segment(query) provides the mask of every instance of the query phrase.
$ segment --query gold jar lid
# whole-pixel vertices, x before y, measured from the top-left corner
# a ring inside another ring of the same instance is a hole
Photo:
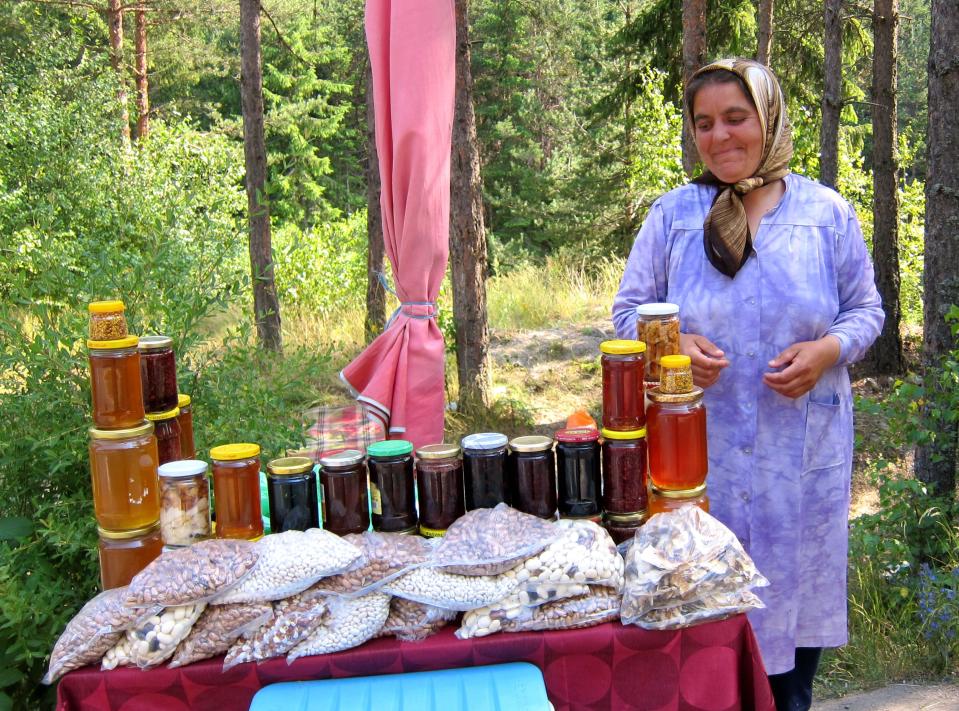
[[[551,437],[539,435],[530,435],[526,436],[520,436],[513,439],[508,443],[513,452],[527,453],[547,451],[551,449],[553,445],[553,440]]]
[[[267,473],[277,476],[284,476],[300,474],[312,471],[314,464],[312,459],[305,457],[285,457],[275,459],[268,462],[267,469]]]
[[[172,408],[174,409],[156,413],[147,413],[145,416],[147,420],[154,422],[168,420],[177,417],[180,413],[179,407]]]
[[[462,451],[459,445],[444,443],[440,444],[425,445],[416,450],[416,456],[421,459],[444,459],[458,457]]]
[[[605,515],[607,522],[616,524],[635,525],[641,524],[648,518],[647,511],[639,511],[639,512],[616,514],[607,512]]]
[[[108,530],[98,526],[97,529],[100,537],[111,540],[125,540],[150,535],[159,530],[161,522],[157,522],[148,526],[127,531],[116,531]]]
[[[646,393],[650,400],[657,403],[692,403],[697,402],[703,398],[704,393],[703,389],[694,385],[692,391],[685,393],[671,393],[663,392],[660,387],[649,388]]]
[[[669,490],[661,489],[651,484],[651,489],[654,494],[663,498],[678,499],[696,498],[706,492],[706,482],[701,485],[693,488],[681,490]]]
[[[154,427],[152,422],[147,421],[132,428],[116,429],[111,430],[109,429],[91,428],[88,430],[91,438],[99,440],[118,440],[138,437],[153,433]]]
[[[172,347],[172,338],[164,335],[147,335],[140,337],[138,346],[141,351],[161,349]]]

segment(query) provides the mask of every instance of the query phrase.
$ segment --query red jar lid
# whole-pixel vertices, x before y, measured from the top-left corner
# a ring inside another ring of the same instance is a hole
[[[592,427],[580,427],[578,428],[568,428],[560,430],[555,433],[555,439],[560,442],[573,443],[582,443],[596,441],[599,437],[599,433],[597,429]]]

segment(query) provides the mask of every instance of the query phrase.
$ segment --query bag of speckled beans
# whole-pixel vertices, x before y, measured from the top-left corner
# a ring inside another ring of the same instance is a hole
[[[415,568],[426,564],[433,549],[426,539],[413,535],[367,531],[362,534],[348,534],[342,538],[361,551],[362,557],[360,561],[345,572],[322,579],[310,589],[319,594],[340,595],[348,597],[358,597],[378,589],[392,580]]]
[[[189,634],[191,628],[207,605],[203,602],[166,608],[160,613],[152,616],[134,628],[127,631],[122,639],[112,648],[105,653],[101,665],[102,670],[109,670],[121,666],[135,666],[144,669],[159,665],[173,655],[181,641]]]
[[[333,597],[327,598],[329,602],[329,616],[308,637],[293,648],[286,657],[290,664],[299,657],[332,653],[356,647],[377,636],[388,617],[390,609],[390,596],[379,592],[373,592],[357,598]]]
[[[390,601],[390,609],[389,616],[377,636],[393,636],[403,641],[420,641],[430,636],[455,619],[458,612],[401,598],[393,597]]]

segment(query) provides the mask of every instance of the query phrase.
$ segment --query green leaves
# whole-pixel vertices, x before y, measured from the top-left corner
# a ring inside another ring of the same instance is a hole
[[[15,541],[30,536],[34,530],[33,524],[29,519],[21,517],[5,517],[0,519],[0,541]],[[0,672],[0,688],[3,688],[3,679],[2,672]]]

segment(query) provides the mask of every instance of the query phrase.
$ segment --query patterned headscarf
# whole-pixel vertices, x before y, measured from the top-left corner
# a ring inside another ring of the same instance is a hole
[[[698,184],[718,185],[720,189],[704,222],[704,245],[707,256],[717,270],[732,278],[745,263],[752,250],[752,241],[742,200],[742,196],[757,188],[783,178],[789,171],[789,163],[793,153],[792,135],[781,88],[776,78],[766,66],[748,59],[734,58],[720,60],[704,66],[694,74],[693,78],[714,70],[726,70],[739,76],[746,84],[757,109],[763,133],[763,144],[759,166],[753,175],[733,184],[724,183],[708,171],[694,180]],[[692,135],[695,135],[691,105],[687,113]]]

